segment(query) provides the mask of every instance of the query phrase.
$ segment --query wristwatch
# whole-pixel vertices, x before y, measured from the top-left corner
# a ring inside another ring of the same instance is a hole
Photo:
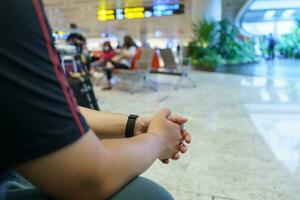
[[[133,137],[134,135],[134,131],[136,120],[139,116],[137,115],[131,114],[128,116],[128,120],[126,125],[125,134],[125,138]]]

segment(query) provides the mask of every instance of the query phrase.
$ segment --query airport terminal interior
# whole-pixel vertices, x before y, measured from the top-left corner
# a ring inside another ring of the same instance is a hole
[[[82,89],[88,89],[95,101],[88,102],[75,85],[73,89],[79,105],[86,106],[106,112],[126,114],[134,113],[143,116],[151,115],[163,107],[168,107],[175,113],[188,117],[189,120],[185,127],[192,134],[192,144],[188,146],[188,153],[178,161],[165,165],[158,161],[142,175],[158,183],[168,190],[176,200],[300,200],[300,25],[300,0],[43,0],[57,50],[61,56],[62,67],[72,86],[82,77],[88,77],[82,73],[88,73],[90,83]],[[107,56],[104,43],[109,42],[112,49],[119,53],[129,37],[133,39],[135,54],[130,60],[129,69],[111,69],[105,60]],[[69,39],[71,34],[79,35],[83,38]],[[107,68],[113,74],[109,79]]]

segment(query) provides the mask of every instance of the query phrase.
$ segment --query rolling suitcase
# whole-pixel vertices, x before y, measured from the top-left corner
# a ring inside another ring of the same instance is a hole
[[[75,76],[76,75],[71,75],[68,79],[69,83],[72,88],[74,92],[75,98],[76,98],[79,105],[83,107],[90,108],[95,110],[99,110],[99,107],[94,93],[92,84],[91,83],[89,75],[83,75],[82,74]]]
[[[73,57],[71,60],[69,56],[66,57],[61,57],[62,67],[64,71],[70,85],[73,90],[75,98],[80,106],[96,110],[100,110],[98,104],[98,103],[93,90],[93,86],[90,79],[90,76],[84,72],[79,73],[78,71],[83,71],[79,69],[76,61]],[[73,68],[72,72],[69,68]]]

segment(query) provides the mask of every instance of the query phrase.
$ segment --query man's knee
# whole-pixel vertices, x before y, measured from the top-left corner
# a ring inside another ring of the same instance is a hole
[[[169,192],[167,191],[162,187],[156,183],[148,179],[142,177],[138,177],[129,183],[124,187],[116,194],[110,199],[113,200],[123,200],[127,199],[136,200],[140,199],[147,200],[160,199],[169,200],[173,200],[173,198]]]

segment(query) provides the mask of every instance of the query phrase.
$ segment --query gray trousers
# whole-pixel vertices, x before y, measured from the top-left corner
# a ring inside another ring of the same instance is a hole
[[[159,199],[166,200],[173,200],[172,196],[163,188],[157,184],[145,178],[141,177],[137,177],[126,185],[118,192],[109,199],[112,200],[155,200]],[[54,199],[44,194],[37,189],[32,186],[29,182],[19,175],[13,172],[0,186],[0,200],[54,200]]]

